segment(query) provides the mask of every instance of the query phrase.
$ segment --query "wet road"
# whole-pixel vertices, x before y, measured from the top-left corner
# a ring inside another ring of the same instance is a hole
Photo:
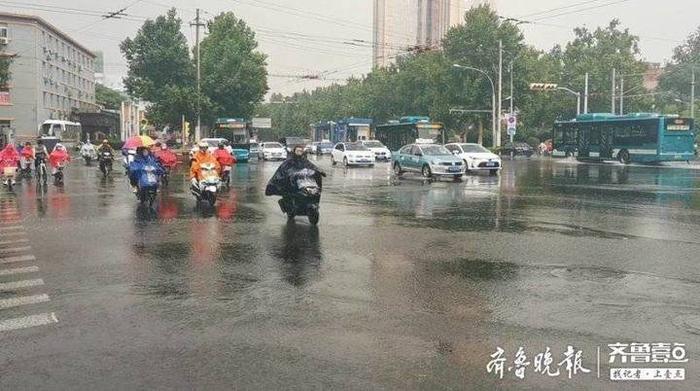
[[[197,210],[182,175],[174,175],[170,188],[161,193],[155,212],[139,209],[122,176],[101,180],[95,169],[76,163],[68,169],[66,187],[39,192],[31,183],[22,185],[16,195],[0,194],[0,389],[457,389],[480,390],[507,389],[558,390],[563,389],[700,390],[700,166],[629,167],[540,160],[506,162],[502,176],[470,175],[461,182],[427,183],[416,177],[394,180],[386,164],[370,169],[332,168],[326,158],[318,162],[327,171],[318,229],[300,218],[288,225],[274,198],[263,197],[264,185],[279,163],[263,162],[237,165],[231,190],[222,195],[215,210]],[[686,369],[687,381],[615,383],[609,380],[608,343],[663,342],[686,344],[688,362],[664,366]],[[485,370],[497,346],[505,349],[506,367],[511,366],[517,348],[523,346],[529,362],[523,381],[506,369],[503,380]],[[567,378],[565,366],[557,367],[568,344],[583,351],[583,366],[592,371]],[[533,372],[534,355],[551,347],[557,378]],[[600,379],[598,373],[597,348],[601,349]]]

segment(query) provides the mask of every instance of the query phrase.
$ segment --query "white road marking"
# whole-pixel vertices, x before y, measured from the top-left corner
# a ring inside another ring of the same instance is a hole
[[[24,296],[0,300],[0,309],[4,309],[16,307],[24,305],[36,304],[50,301],[49,296],[45,294],[38,294],[40,295]]]
[[[11,319],[5,320],[0,321],[0,332],[4,331],[8,331],[50,324],[59,322],[54,312],[50,313],[45,313],[18,318]]]
[[[0,258],[0,264],[18,262],[31,261],[35,261],[36,259],[34,255],[21,255],[19,256],[15,256]]]
[[[15,240],[0,241],[0,246],[5,245],[17,244],[21,243],[25,243],[29,242],[29,239],[13,239]]]
[[[22,236],[27,235],[27,233],[23,231],[13,231],[15,232],[0,233],[0,238],[12,237],[17,236]]]
[[[30,267],[26,267],[7,269],[0,269],[0,276],[12,275],[17,274],[21,274],[37,272],[40,270],[37,266],[28,266]]]
[[[0,227],[0,231],[10,231],[23,229],[23,226],[21,225],[17,225],[11,226],[1,225]]]
[[[17,289],[24,288],[39,286],[44,285],[43,279],[31,279],[33,280],[11,281],[13,282],[0,283],[0,291],[4,291]]]
[[[22,246],[20,247],[0,248],[0,252],[19,252],[30,251],[32,247],[28,246]]]

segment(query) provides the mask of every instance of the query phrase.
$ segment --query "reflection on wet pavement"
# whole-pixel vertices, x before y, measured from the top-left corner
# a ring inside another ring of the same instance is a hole
[[[198,209],[188,192],[185,171],[174,172],[169,188],[163,189],[153,210],[140,208],[120,174],[102,181],[93,169],[71,166],[64,189],[50,187],[45,193],[23,184],[17,196],[27,226],[36,240],[37,259],[52,259],[53,286],[81,287],[73,300],[61,300],[61,290],[55,294],[70,327],[80,329],[85,339],[98,340],[106,332],[125,345],[139,333],[132,329],[160,331],[182,344],[183,354],[173,357],[154,347],[146,353],[191,365],[199,360],[196,352],[206,352],[223,379],[234,377],[249,385],[256,366],[265,365],[268,375],[255,379],[270,389],[279,387],[275,379],[286,378],[291,388],[490,389],[514,386],[488,378],[484,368],[495,346],[564,346],[571,343],[587,348],[586,364],[591,365],[591,349],[618,341],[676,341],[696,349],[700,341],[700,177],[697,167],[646,167],[611,164],[584,164],[555,160],[507,161],[501,176],[469,175],[460,182],[426,181],[417,176],[395,179],[388,164],[378,164],[374,169],[332,167],[328,159],[312,157],[328,173],[321,205],[321,224],[313,228],[304,218],[288,224],[275,199],[263,195],[265,184],[279,163],[254,161],[234,168],[231,189],[223,191],[215,208]],[[112,308],[120,316],[81,323],[85,308]],[[561,389],[562,383],[534,377],[523,383],[533,389]],[[582,389],[601,389],[610,384],[588,377],[565,384]],[[700,364],[691,360],[687,371],[698,373]],[[696,376],[683,386],[700,389]],[[121,370],[132,375],[139,369],[126,366]],[[56,259],[55,254],[82,254]],[[233,358],[229,351],[243,352]]]

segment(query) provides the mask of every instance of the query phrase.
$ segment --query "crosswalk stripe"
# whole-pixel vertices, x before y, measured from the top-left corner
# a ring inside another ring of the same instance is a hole
[[[14,231],[12,232],[8,232],[4,233],[0,232],[0,238],[13,237],[18,236],[22,236],[27,234],[26,232],[22,231]]]
[[[0,321],[0,332],[21,329],[50,324],[59,322],[54,312],[50,313],[45,313],[17,318],[4,320]]]
[[[35,256],[33,255],[21,255],[19,256],[15,256],[0,258],[0,264],[17,262],[32,261],[36,260]]]
[[[50,300],[48,295],[44,294],[38,294],[40,295],[24,296],[6,299],[0,299],[0,309],[4,309],[16,307],[24,305],[34,304],[46,302]]]
[[[23,229],[23,226],[21,225],[17,225],[11,226],[7,225],[1,225],[0,227],[0,231],[11,231]]]
[[[17,252],[30,251],[32,247],[28,246],[22,246],[20,247],[16,247],[0,248],[0,252],[9,252],[7,253],[13,252]]]
[[[37,272],[40,270],[37,266],[28,266],[30,267],[26,267],[7,269],[0,269],[0,276],[4,276],[17,274],[21,274]]]
[[[24,288],[39,286],[44,285],[43,279],[31,279],[33,280],[11,281],[13,282],[0,283],[0,291],[4,291],[17,289]]]
[[[7,245],[23,243],[25,243],[29,242],[29,239],[13,239],[15,240],[0,241],[0,246]]]

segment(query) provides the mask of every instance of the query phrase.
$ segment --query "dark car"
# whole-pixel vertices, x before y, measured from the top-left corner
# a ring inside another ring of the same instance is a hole
[[[534,154],[534,150],[529,144],[522,142],[514,142],[516,143],[506,142],[500,150],[500,154],[506,156],[516,156],[520,155],[521,156],[530,157]]]

